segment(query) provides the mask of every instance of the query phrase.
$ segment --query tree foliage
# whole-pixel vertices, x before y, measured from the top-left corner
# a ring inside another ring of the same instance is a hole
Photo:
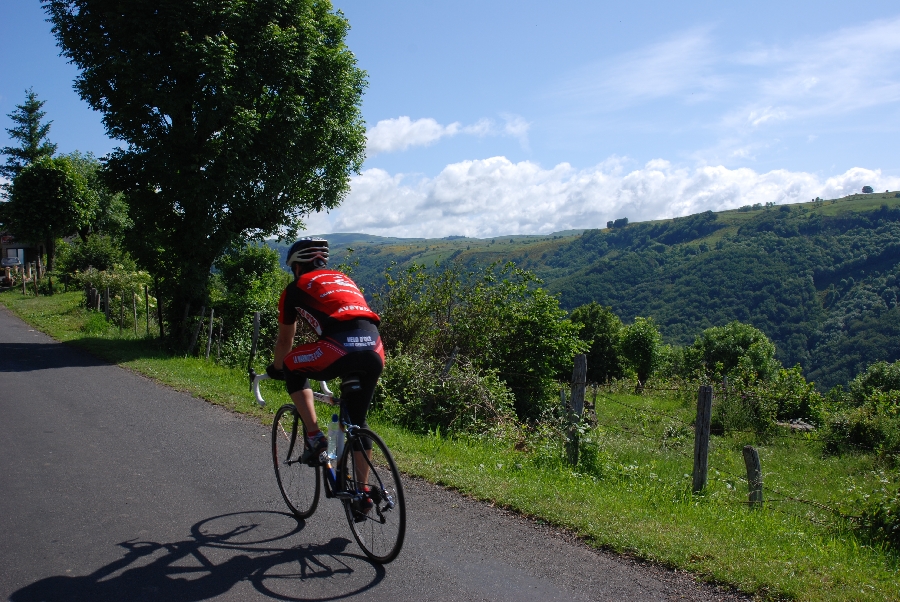
[[[96,198],[89,193],[85,180],[68,159],[43,157],[23,169],[13,182],[10,191],[10,200],[2,206],[2,220],[19,239],[43,242],[48,258],[48,269],[53,270],[54,264],[56,239],[74,233],[92,220],[97,212]]]
[[[570,320],[579,327],[578,337],[590,345],[587,354],[587,377],[590,382],[603,383],[613,379],[621,378],[624,374],[622,362],[620,355],[620,345],[623,327],[622,323],[618,316],[614,314],[611,307],[602,306],[595,302],[587,304],[574,309],[570,316]]]
[[[553,398],[553,384],[556,377],[571,371],[573,355],[586,347],[577,336],[578,327],[567,319],[556,298],[539,286],[540,282],[531,274],[510,264],[495,264],[467,270],[457,263],[426,270],[422,265],[414,265],[396,274],[389,272],[386,287],[374,296],[374,307],[382,319],[381,333],[388,353],[411,353],[444,360],[451,356],[454,349],[480,370],[495,371],[513,392],[517,415],[523,419],[536,419]]]
[[[273,348],[278,329],[278,305],[280,294],[292,277],[281,268],[278,253],[265,246],[247,245],[242,247],[230,249],[215,261],[217,271],[211,284],[212,291],[210,302],[215,309],[217,317],[222,320],[226,343],[223,353],[225,362],[236,365],[245,363],[249,355],[252,336],[252,317],[254,312],[260,311],[260,337],[258,346],[260,363],[265,365]]]
[[[349,175],[360,168],[366,140],[359,106],[366,79],[344,42],[349,23],[327,0],[192,0],[164,3],[153,0],[42,0],[63,54],[82,70],[74,85],[82,98],[101,113],[108,135],[127,144],[110,155],[106,168],[113,188],[124,191],[137,236],[127,237],[135,258],[158,277],[169,299],[170,317],[179,316],[186,302],[197,306],[206,301],[209,270],[217,256],[247,240],[273,234],[294,235],[306,214],[336,207],[348,190]]]
[[[90,234],[102,235],[120,239],[133,224],[128,215],[128,208],[122,193],[111,190],[102,177],[102,166],[99,160],[91,153],[83,153],[78,150],[64,156],[70,161],[77,172],[84,178],[89,194],[94,196],[97,210],[92,220],[78,230],[82,241],[86,241]]]
[[[622,357],[635,372],[640,386],[645,385],[647,380],[658,365],[661,339],[658,329],[652,318],[637,317],[632,324],[625,327],[622,332],[620,345]]]
[[[109,236],[97,234],[91,234],[84,241],[79,240],[73,243],[62,242],[58,250],[58,270],[65,273],[85,272],[91,268],[101,271],[114,270],[116,266],[120,266],[124,271],[134,272],[136,268],[134,261],[115,239]]]
[[[775,358],[776,349],[763,332],[749,324],[734,321],[724,326],[708,328],[699,335],[692,346],[685,351],[688,369],[694,372],[702,372],[710,377],[718,379],[733,373],[738,369],[752,372],[754,378],[766,380],[772,377],[780,366]]]
[[[23,105],[16,105],[16,110],[7,115],[14,122],[15,126],[6,130],[10,137],[19,143],[18,146],[8,146],[0,149],[0,154],[8,155],[5,165],[0,166],[0,174],[11,180],[15,179],[24,167],[35,162],[43,157],[50,157],[55,153],[57,146],[46,139],[52,122],[42,122],[46,113],[41,110],[46,101],[40,101],[32,88],[26,91],[26,99]]]

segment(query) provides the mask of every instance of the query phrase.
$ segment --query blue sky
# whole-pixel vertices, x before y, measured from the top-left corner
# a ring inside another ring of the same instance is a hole
[[[878,190],[900,190],[900,167],[895,142],[900,129],[900,7],[894,2],[627,3],[494,1],[439,3],[336,0],[353,27],[347,42],[370,77],[363,110],[369,129],[368,159],[341,209],[308,218],[309,230],[319,233],[353,231],[396,236],[493,236],[601,226],[618,216],[637,221],[771,201],[783,203],[841,196],[870,184]],[[0,6],[0,125],[10,127],[6,116],[33,85],[54,124],[50,135],[64,153],[76,149],[102,155],[112,148],[99,120],[70,89],[75,70],[60,58],[37,0],[17,0]]]

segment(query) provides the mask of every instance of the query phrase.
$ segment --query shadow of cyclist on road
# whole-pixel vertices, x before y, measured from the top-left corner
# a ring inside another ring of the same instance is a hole
[[[324,600],[347,597],[371,588],[383,579],[384,569],[345,551],[351,540],[337,537],[322,545],[290,545],[286,540],[304,528],[302,521],[286,532],[266,532],[258,515],[289,516],[274,512],[248,512],[211,517],[192,525],[190,536],[184,540],[168,543],[132,540],[118,544],[125,552],[122,557],[84,576],[55,576],[44,578],[14,592],[8,599],[12,602],[95,601],[136,602],[162,600],[183,602],[205,600],[224,594],[243,581],[249,581],[259,593],[281,600]],[[371,578],[361,586],[356,583],[341,592],[332,579],[327,589],[311,581],[342,575],[352,575],[362,567],[372,571]],[[215,561],[227,555],[224,561]]]

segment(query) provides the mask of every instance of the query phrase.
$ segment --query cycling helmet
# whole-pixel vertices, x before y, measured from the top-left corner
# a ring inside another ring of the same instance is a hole
[[[306,264],[310,264],[314,267],[323,267],[327,264],[328,256],[328,241],[324,239],[314,238],[305,238],[296,241],[290,248],[287,254],[286,264],[290,267],[295,263]]]

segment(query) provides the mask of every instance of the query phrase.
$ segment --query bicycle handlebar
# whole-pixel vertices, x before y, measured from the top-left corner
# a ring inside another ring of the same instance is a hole
[[[259,383],[270,378],[266,373],[258,374],[252,368],[248,370],[251,390],[257,402],[261,407],[265,407],[266,403],[261,394]],[[313,392],[313,395],[316,400],[331,405],[335,405],[335,398],[333,393],[328,387],[326,381],[319,381],[323,393]]]

